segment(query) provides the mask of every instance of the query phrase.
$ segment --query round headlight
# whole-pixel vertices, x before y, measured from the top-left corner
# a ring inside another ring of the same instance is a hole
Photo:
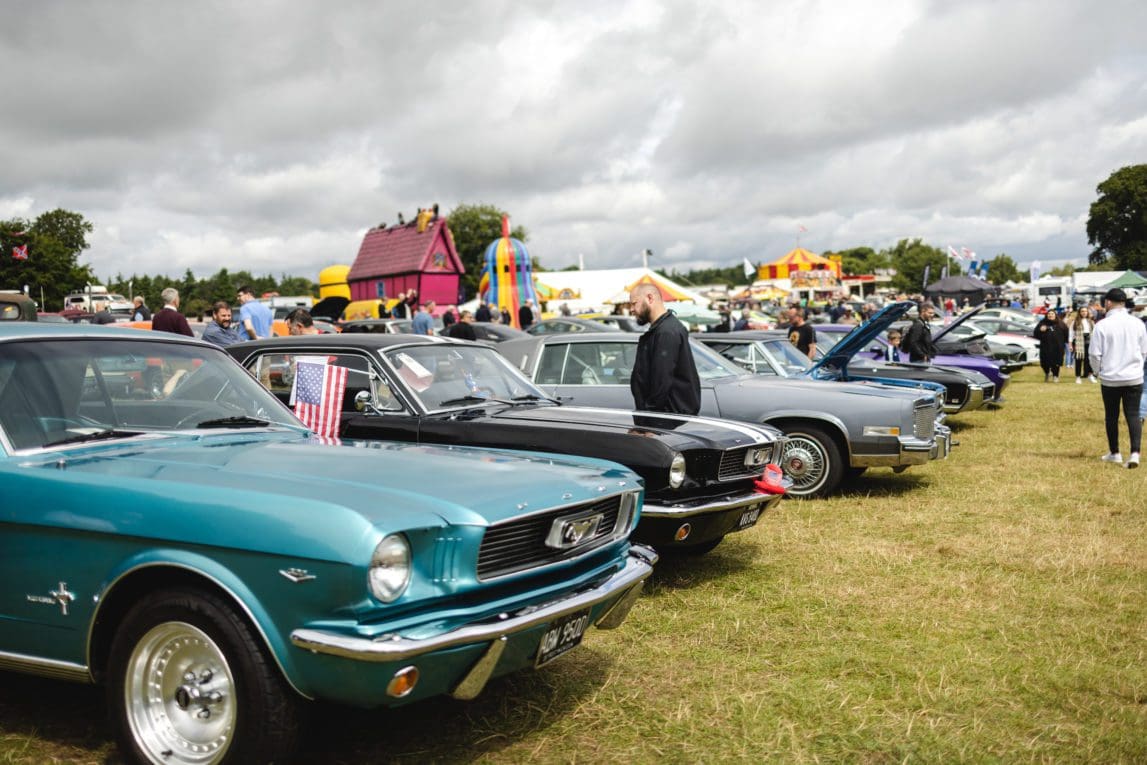
[[[671,488],[677,488],[681,486],[686,476],[686,462],[683,454],[677,453],[672,459],[669,470],[669,484]]]
[[[411,556],[409,544],[402,535],[387,535],[376,547],[372,556],[368,577],[371,593],[380,601],[388,603],[400,597],[409,584],[411,573]]]

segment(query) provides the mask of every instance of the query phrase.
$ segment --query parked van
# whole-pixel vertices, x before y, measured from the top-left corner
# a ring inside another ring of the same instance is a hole
[[[64,309],[77,309],[92,313],[98,312],[106,307],[113,313],[130,316],[134,305],[123,296],[115,293],[109,293],[106,287],[99,285],[91,285],[83,290],[69,293],[64,300]]]

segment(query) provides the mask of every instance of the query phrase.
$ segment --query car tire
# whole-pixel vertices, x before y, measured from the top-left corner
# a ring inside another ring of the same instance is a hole
[[[786,492],[787,496],[809,498],[826,496],[837,488],[844,476],[844,459],[836,440],[820,427],[801,423],[782,426],[788,441],[778,464],[793,483],[792,487]]]
[[[218,763],[276,762],[286,760],[296,747],[301,726],[301,700],[289,686],[250,625],[227,601],[212,593],[195,589],[175,589],[151,593],[140,600],[127,614],[112,643],[108,664],[107,701],[119,747],[128,761],[206,765]]]

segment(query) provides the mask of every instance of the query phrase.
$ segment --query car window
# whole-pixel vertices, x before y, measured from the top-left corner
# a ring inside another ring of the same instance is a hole
[[[806,355],[800,352],[792,343],[782,340],[776,340],[754,346],[762,354],[768,356],[773,363],[783,369],[786,375],[794,376],[799,375],[811,368],[813,364]],[[773,373],[773,369],[761,370],[766,373]]]
[[[278,402],[219,350],[173,343],[105,339],[6,343],[0,361],[0,426],[14,449],[39,448],[67,439],[107,431],[123,431],[129,435],[145,432],[199,428],[203,423],[224,418],[255,418],[298,428],[299,424]]]
[[[369,360],[362,355],[350,353],[320,354],[305,351],[296,353],[264,353],[247,362],[247,367],[261,383],[285,404],[293,404],[292,393],[295,381],[297,365],[301,361],[316,361],[349,369],[341,411],[346,412],[356,412],[355,399],[360,392],[367,391],[378,408],[386,410],[402,410],[402,404],[393,393],[388,383],[375,374],[372,379]]]
[[[567,343],[556,344],[547,345],[542,348],[541,357],[535,380],[538,384],[561,384],[569,346]]]
[[[628,385],[630,380],[636,357],[636,345],[628,343],[604,343],[579,343],[570,345],[567,359],[564,368],[561,383],[569,385]]]
[[[546,398],[545,394],[493,349],[487,347],[452,345],[426,345],[397,348],[384,354],[384,358],[410,394],[430,411],[482,404],[482,399],[512,400],[527,397]]]

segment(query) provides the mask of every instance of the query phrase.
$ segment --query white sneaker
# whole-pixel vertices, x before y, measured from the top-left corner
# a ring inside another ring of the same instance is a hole
[[[1097,383],[1098,381],[1094,375],[1094,374],[1089,376],[1089,380],[1093,383]]]
[[[1075,379],[1076,384],[1082,384],[1082,378],[1078,377]]]
[[[1113,463],[1118,464],[1122,464],[1122,458],[1119,452],[1103,455],[1100,459],[1105,462]]]
[[[1056,376],[1054,377],[1053,378],[1053,383],[1057,383],[1059,382],[1059,378],[1060,377]]]
[[[1130,470],[1138,467],[1140,462],[1140,454],[1137,452],[1132,452],[1129,456],[1127,466]]]

